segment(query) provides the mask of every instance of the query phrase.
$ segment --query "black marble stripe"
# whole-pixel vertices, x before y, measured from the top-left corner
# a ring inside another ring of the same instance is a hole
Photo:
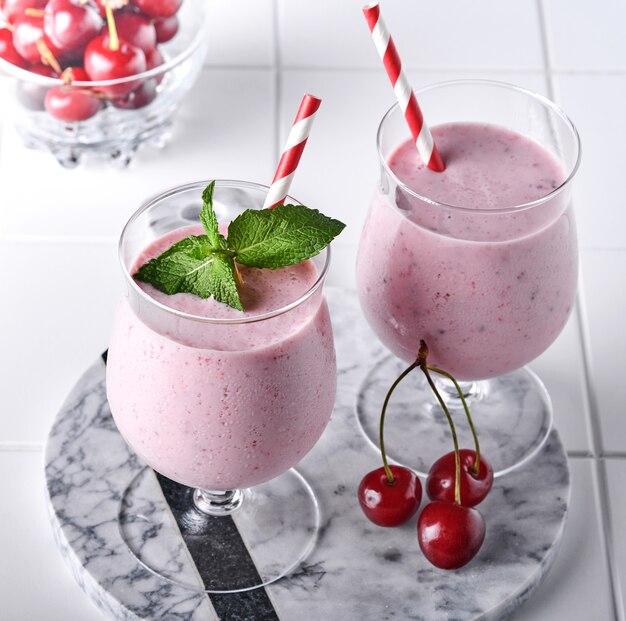
[[[233,589],[241,588],[260,580],[260,576],[232,518],[207,516],[194,509],[192,498],[193,490],[157,474],[164,496],[171,509],[190,554],[207,589],[218,588],[223,584],[223,579],[226,575]],[[213,606],[221,621],[278,621],[279,618],[265,589],[259,588],[252,591],[232,594],[209,594]]]
[[[206,516],[193,509],[193,490],[156,473],[159,483],[199,574],[207,589],[218,588],[222,585],[223,576],[228,576],[233,589],[240,588],[260,581],[260,577],[252,559],[232,518]],[[209,594],[210,599],[220,621],[280,621],[265,588],[258,588],[251,591],[229,594]],[[101,356],[106,366],[108,349]]]

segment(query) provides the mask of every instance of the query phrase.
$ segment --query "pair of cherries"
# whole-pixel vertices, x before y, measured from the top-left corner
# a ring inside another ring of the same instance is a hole
[[[420,480],[413,471],[402,466],[388,465],[384,447],[384,418],[391,394],[400,381],[416,367],[421,368],[447,417],[451,427],[455,450],[439,458],[431,467],[426,482],[426,492],[431,501],[423,509],[417,522],[417,536],[421,550],[431,563],[441,569],[458,569],[471,561],[482,546],[486,530],[483,516],[474,507],[485,499],[492,487],[493,481],[493,469],[480,453],[478,442],[469,410],[456,381],[444,371],[427,365],[428,348],[422,340],[418,358],[394,383],[387,394],[381,414],[380,427],[380,440],[383,466],[365,475],[358,488],[358,500],[365,515],[375,524],[387,527],[398,526],[410,520],[418,510],[422,499],[422,486]],[[447,408],[430,377],[430,371],[442,374],[451,379],[459,391],[476,442],[476,450],[459,449],[454,424]]]

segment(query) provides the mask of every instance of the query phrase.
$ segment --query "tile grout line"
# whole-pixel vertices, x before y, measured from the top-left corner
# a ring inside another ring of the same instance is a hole
[[[566,453],[568,458],[573,459],[594,459],[594,455],[591,451],[583,450],[567,450]]]
[[[624,621],[621,592],[616,561],[613,550],[613,539],[610,513],[607,476],[605,460],[596,458],[604,453],[603,449],[597,397],[593,381],[591,359],[591,344],[584,298],[584,285],[579,271],[576,306],[579,341],[581,345],[584,385],[588,409],[587,416],[588,430],[591,436],[592,451],[595,457],[591,460],[592,470],[596,485],[594,494],[599,515],[600,536],[602,541],[604,561],[609,575],[609,586],[613,619],[617,621]],[[555,100],[556,92],[549,41],[547,16],[543,0],[536,0],[538,13],[546,78],[549,98]]]

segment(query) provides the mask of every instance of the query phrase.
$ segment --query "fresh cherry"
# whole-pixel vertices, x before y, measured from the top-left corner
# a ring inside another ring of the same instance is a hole
[[[40,52],[37,46],[37,42],[43,38],[43,17],[39,15],[34,15],[24,14],[17,17],[13,26],[13,43],[15,48],[22,58],[31,63],[38,63],[41,57]]]
[[[137,7],[140,11],[149,16],[157,18],[173,16],[179,9],[182,3],[182,0],[131,0],[131,4]]]
[[[40,111],[45,110],[44,102],[46,94],[50,87],[27,80],[20,80],[16,88],[16,95],[20,103],[26,108],[31,110]],[[45,77],[56,78],[58,77],[57,73],[50,67],[42,64],[28,66],[29,71]]]
[[[113,99],[111,103],[117,108],[126,109],[138,109],[148,105],[157,97],[157,85],[155,79],[148,79],[143,82],[139,88],[120,99]]]
[[[81,88],[74,88],[69,84],[65,84],[61,86],[51,88],[47,93],[45,97],[45,108],[48,113],[58,119],[68,122],[72,122],[83,121],[95,115],[102,108],[102,103],[100,99]],[[84,70],[78,66],[64,71],[64,78],[67,71],[71,71],[72,76],[71,80],[82,81],[88,81],[89,78]]]
[[[164,64],[164,59],[157,46],[156,48],[150,52],[146,54],[146,59],[147,69],[149,70]],[[165,73],[160,73],[154,77],[157,85],[160,84],[164,77]]]
[[[85,51],[84,66],[90,80],[96,81],[105,80],[110,80],[129,77],[144,72],[147,68],[145,55],[142,50],[129,44],[124,41],[120,40],[118,46],[112,45],[109,33],[94,38],[88,45]],[[141,80],[130,80],[119,84],[100,87],[101,91],[112,98],[124,97],[141,85]]]
[[[359,486],[358,495],[359,502],[364,513],[371,521],[378,525],[387,527],[400,525],[412,517],[416,512],[420,504],[422,495],[422,487],[419,479],[414,472],[401,466],[389,465],[394,481],[390,482],[384,467],[379,468],[368,473],[362,480]]]
[[[60,50],[72,53],[72,55],[82,54],[89,41],[100,33],[104,24],[102,18],[96,9],[80,0],[50,0],[45,8],[44,25],[44,32],[53,45]]]
[[[153,20],[153,24],[156,31],[156,37],[157,43],[164,43],[172,39],[177,34],[179,27],[178,17],[175,15],[165,18],[158,18]]]
[[[140,14],[128,11],[124,11],[116,16],[116,25],[118,34],[121,39],[132,45],[141,49],[146,55],[155,49],[157,42],[157,35],[155,27],[150,19]]]
[[[482,545],[485,535],[485,525],[483,517],[478,510],[452,503],[437,501],[433,501],[424,508],[418,520],[417,531],[419,545],[426,558],[435,566],[442,569],[457,569],[469,563],[477,553]]]
[[[12,64],[22,68],[26,68],[28,64],[15,48],[13,41],[13,33],[7,28],[0,28],[0,57]]]
[[[474,450],[462,449],[459,451],[460,461],[460,497],[461,505],[468,507],[473,507],[483,501],[491,489],[493,482],[493,470],[491,466],[481,453],[480,457],[478,474],[473,473],[476,460],[476,454]],[[455,464],[455,452],[450,452],[439,458],[430,468],[426,484],[426,490],[430,500],[439,500],[454,503]]]
[[[42,57],[42,52],[41,43],[57,59],[63,58],[63,51],[56,47],[52,41],[51,42],[45,34],[43,29],[44,19],[43,14],[27,13],[17,18],[13,26],[13,44],[18,53],[27,61],[32,64],[36,64],[40,62]]]
[[[8,23],[13,24],[17,18],[23,16],[28,8],[37,9],[43,9],[45,6],[48,0],[0,0],[0,12]]]

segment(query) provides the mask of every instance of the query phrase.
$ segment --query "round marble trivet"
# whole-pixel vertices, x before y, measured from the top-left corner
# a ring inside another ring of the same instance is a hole
[[[57,543],[73,574],[88,596],[112,618],[128,620],[228,621],[309,619],[371,621],[398,619],[420,621],[492,621],[505,619],[526,600],[546,574],[554,559],[564,528],[569,497],[569,472],[565,454],[556,430],[538,456],[521,470],[497,480],[491,495],[479,507],[485,518],[488,532],[482,549],[470,565],[453,573],[435,569],[423,558],[416,540],[415,520],[394,530],[376,527],[365,519],[356,500],[357,484],[366,472],[379,466],[380,457],[360,431],[355,419],[356,393],[370,369],[386,353],[362,318],[354,294],[328,287],[327,292],[334,326],[338,361],[338,393],[333,418],[318,444],[297,467],[316,491],[322,514],[321,532],[316,548],[292,575],[265,588],[239,594],[209,595],[164,581],[143,567],[123,544],[118,523],[122,494],[134,478],[145,468],[116,431],[105,396],[105,360],[100,358],[78,381],[52,427],[46,450],[46,479],[51,521]],[[173,492],[149,470],[141,477],[148,507],[164,517],[158,535],[187,581],[202,582],[200,561],[186,544],[175,521],[175,507],[167,506]],[[241,557],[242,571],[251,561]],[[415,451],[419,450],[420,437],[415,435]]]

